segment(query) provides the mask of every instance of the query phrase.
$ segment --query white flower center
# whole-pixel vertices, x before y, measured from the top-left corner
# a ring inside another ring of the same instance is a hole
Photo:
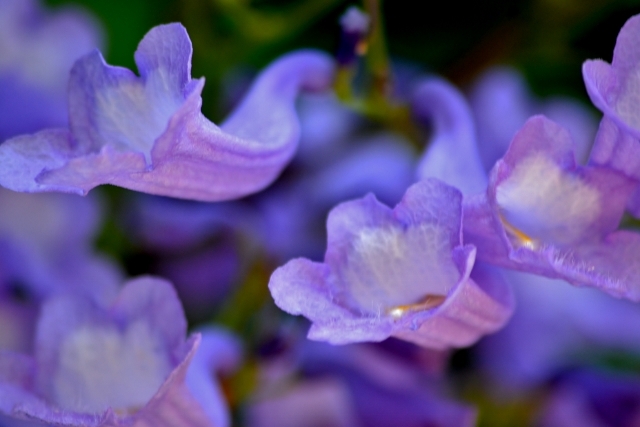
[[[119,412],[129,412],[138,409],[148,402],[172,370],[165,350],[161,348],[159,340],[153,336],[146,323],[139,321],[128,326],[125,331],[120,332],[113,327],[84,327],[75,331],[64,339],[60,349],[58,370],[54,373],[53,388],[53,400],[62,408],[74,411],[94,413],[103,411],[110,407]]]
[[[640,129],[640,113],[638,110],[638,105],[640,105],[640,66],[630,73],[623,86],[614,108],[624,121],[634,128]]]
[[[96,95],[98,118],[97,128],[107,137],[109,143],[126,149],[138,151],[144,154],[147,161],[150,165],[150,153],[156,139],[166,130],[171,116],[175,113],[182,103],[175,83],[164,69],[156,69],[148,75],[145,84],[138,80],[102,88]]]
[[[505,220],[519,231],[534,239],[555,244],[568,245],[580,239],[600,213],[600,194],[586,184],[579,178],[564,172],[553,162],[542,155],[535,155],[527,158],[516,166],[511,176],[497,187],[496,199]]]
[[[451,244],[448,230],[435,224],[427,224],[417,227],[410,227],[405,230],[397,227],[363,229],[353,243],[346,267],[341,273],[342,279],[348,284],[351,295],[357,307],[366,313],[375,314],[392,311],[397,307],[419,303],[427,297],[437,295],[444,296],[456,284],[460,276],[459,272],[451,258]]]

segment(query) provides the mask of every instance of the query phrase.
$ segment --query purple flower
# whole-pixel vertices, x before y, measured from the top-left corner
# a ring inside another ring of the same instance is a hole
[[[463,95],[454,87],[446,81],[436,78],[431,78],[422,82],[415,91],[413,102],[413,109],[416,114],[431,121],[434,130],[432,139],[419,164],[417,174],[419,179],[431,178],[437,178],[460,189],[465,196],[485,191],[487,184],[487,177],[480,159],[475,127],[472,114]]]
[[[328,242],[324,263],[315,263],[305,259],[294,259],[273,273],[269,285],[273,298],[279,307],[292,314],[302,314],[313,322],[308,338],[342,344],[361,341],[380,341],[392,336],[435,348],[470,345],[482,335],[500,329],[512,312],[512,302],[508,287],[487,273],[477,281],[470,278],[475,256],[475,248],[461,243],[461,196],[458,191],[435,180],[427,180],[410,187],[402,200],[393,210],[381,204],[371,195],[339,205],[330,212],[327,224]]]
[[[618,373],[590,371],[575,371],[564,375],[554,384],[553,388],[535,425],[542,427],[558,427],[573,426],[596,427],[628,427],[637,426],[640,422],[640,382],[637,376]]]
[[[589,161],[594,164],[607,166],[620,171],[636,180],[640,180],[640,95],[638,71],[640,67],[640,56],[637,48],[640,37],[640,15],[636,15],[628,20],[619,33],[613,56],[613,62],[609,64],[601,60],[589,60],[583,64],[583,74],[586,87],[592,102],[604,113]],[[629,203],[629,209],[635,216],[640,216],[640,189],[637,189]]]
[[[497,160],[504,155],[513,137],[530,116],[541,113],[568,129],[576,145],[576,157],[579,164],[586,163],[597,127],[596,117],[583,105],[569,98],[556,96],[541,101],[534,98],[529,89],[523,76],[513,69],[505,67],[495,67],[482,74],[475,83],[469,96],[477,130],[478,145],[485,170],[489,171]]]
[[[530,119],[514,138],[508,151],[492,170],[489,187],[486,194],[465,201],[465,238],[478,247],[478,258],[505,267],[567,280],[573,284],[595,286],[616,296],[636,300],[640,298],[640,288],[636,272],[639,267],[635,255],[640,244],[640,235],[627,231],[616,231],[634,183],[611,169],[596,166],[582,167],[576,165],[570,136],[566,130],[541,115]]]
[[[636,139],[640,139],[640,104],[638,84],[640,84],[640,77],[637,72],[640,65],[640,52],[637,47],[640,39],[640,15],[636,15],[628,20],[619,33],[613,55],[613,62],[609,64],[601,60],[590,60],[585,62],[583,66],[583,74],[587,90],[592,101],[615,125]]]
[[[0,318],[0,349],[26,351],[31,349],[39,306],[44,299],[53,295],[64,293],[75,293],[87,296],[98,302],[107,302],[114,297],[121,282],[121,272],[104,258],[93,253],[91,242],[99,225],[100,214],[98,201],[94,197],[82,198],[75,196],[59,194],[21,194],[0,188],[0,204],[3,208],[0,212]]]
[[[563,368],[577,364],[585,363],[585,359],[599,353],[621,351],[640,354],[640,330],[627,326],[640,323],[640,311],[635,303],[614,298],[596,289],[578,288],[559,281],[539,276],[512,271],[505,273],[515,292],[517,307],[510,321],[503,329],[481,341],[478,349],[481,363],[501,383],[514,390],[539,385]]]
[[[221,388],[216,379],[216,374],[229,373],[237,368],[241,359],[241,345],[237,338],[228,332],[213,327],[209,327],[198,330],[202,335],[202,341],[194,357],[187,373],[186,381],[190,391],[197,400],[215,427],[229,427],[231,422],[229,411]]]
[[[95,21],[85,14],[70,8],[50,15],[39,9],[36,0],[0,0],[0,44],[2,51],[0,58],[0,109],[3,113],[0,119],[0,142],[22,133],[35,132],[48,127],[65,125],[67,121],[67,86],[69,72],[75,60],[101,44],[101,38]]]
[[[307,341],[301,345],[295,377],[278,377],[262,385],[256,394],[255,402],[248,410],[249,425],[253,427],[288,426],[294,427],[324,425],[351,427],[378,427],[393,425],[411,426],[458,427],[475,425],[476,411],[471,407],[442,397],[442,382],[402,359],[385,352],[378,346],[363,344],[337,347],[326,344]]]
[[[239,107],[219,128],[199,113],[204,79],[192,80],[190,76],[191,43],[185,29],[179,23],[154,27],[143,39],[135,55],[140,77],[125,69],[106,65],[100,53],[96,51],[78,60],[72,70],[69,85],[70,129],[52,129],[6,141],[0,148],[1,185],[23,192],[58,191],[85,194],[95,186],[108,183],[143,192],[206,201],[236,198],[262,189],[276,177],[295,152],[299,134],[299,127],[293,101],[300,90],[323,90],[331,83],[333,62],[323,54],[311,51],[300,51],[281,58],[264,71]]]
[[[44,305],[39,321],[33,358],[13,353],[0,353],[0,413],[19,419],[39,420],[44,423],[74,426],[119,426],[123,425],[186,426],[212,426],[212,420],[191,393],[185,382],[187,371],[201,340],[200,334],[186,340],[186,322],[180,304],[169,282],[144,276],[126,283],[119,295],[108,307],[102,307],[85,298],[70,295],[53,298]]]

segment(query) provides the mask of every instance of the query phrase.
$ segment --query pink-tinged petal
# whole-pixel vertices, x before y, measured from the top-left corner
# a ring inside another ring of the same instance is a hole
[[[433,78],[423,82],[415,91],[413,105],[414,112],[432,122],[433,136],[418,166],[418,179],[424,179],[430,177],[437,178],[459,189],[466,195],[478,193],[485,190],[487,183],[487,179],[479,154],[474,121],[469,107],[464,97],[455,87],[443,80]]]
[[[441,348],[469,345],[486,333],[494,331],[503,325],[513,309],[508,287],[502,282],[487,281],[487,276],[481,277],[482,285],[475,284],[469,277],[475,258],[475,248],[461,246],[461,194],[455,189],[435,180],[425,180],[409,188],[403,199],[393,210],[381,204],[372,195],[339,205],[330,213],[328,221],[328,246],[324,263],[314,263],[304,259],[297,259],[274,271],[269,286],[276,304],[290,314],[302,314],[313,322],[308,338],[339,344],[360,341],[378,341],[393,335],[428,347]]]
[[[130,424],[136,427],[169,427],[178,426],[201,427],[218,427],[201,404],[191,393],[186,380],[189,368],[201,342],[201,336],[197,334],[186,342],[186,347],[189,351],[178,366],[174,369],[151,400],[137,413],[133,416],[133,420],[118,420],[113,427]],[[214,405],[224,405],[224,402],[213,402]]]
[[[275,179],[294,154],[300,133],[294,102],[299,92],[325,90],[331,84],[334,64],[328,56],[314,51],[294,52],[276,61],[260,75],[242,103],[219,128],[200,113],[203,80],[190,80],[191,43],[184,28],[177,23],[155,27],[142,39],[136,55],[140,78],[125,68],[108,66],[97,51],[78,60],[72,71],[70,83],[70,134],[43,134],[10,141],[9,150],[0,145],[0,158],[9,163],[29,164],[32,154],[36,155],[37,165],[28,167],[19,177],[0,178],[0,184],[19,191],[63,191],[84,194],[97,185],[110,184],[153,194],[208,201],[236,198],[261,190]],[[28,149],[14,147],[25,143]]]

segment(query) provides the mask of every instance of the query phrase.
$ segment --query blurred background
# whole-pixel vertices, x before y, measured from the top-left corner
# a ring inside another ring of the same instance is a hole
[[[522,73],[534,94],[543,99],[557,95],[571,96],[600,117],[589,103],[582,79],[581,66],[585,59],[600,58],[610,62],[618,31],[629,17],[640,12],[640,0],[531,0],[449,1],[434,3],[431,12],[424,14],[424,2],[401,0],[380,1],[384,37],[378,48],[385,48],[394,64],[404,64],[408,74],[428,72],[443,76],[466,91],[484,71],[496,64],[510,65]],[[179,21],[186,27],[194,45],[192,76],[207,79],[203,95],[203,114],[218,124],[231,109],[255,73],[280,55],[297,48],[311,47],[334,53],[338,50],[341,38],[340,18],[349,6],[363,4],[342,0],[122,0],[46,0],[45,4],[53,9],[67,5],[81,6],[97,17],[104,31],[105,45],[104,54],[108,63],[134,69],[133,53],[144,34],[154,25]],[[97,245],[122,264],[130,275],[153,273],[169,277],[179,285],[179,276],[198,273],[196,265],[206,265],[207,271],[201,276],[211,278],[209,270],[218,268],[209,259],[218,259],[221,267],[216,272],[226,288],[209,298],[216,303],[197,312],[203,289],[212,285],[204,282],[190,302],[186,293],[181,294],[193,326],[212,319],[240,334],[253,357],[226,385],[233,405],[250,393],[259,361],[286,352],[288,329],[295,329],[301,337],[307,325],[291,327],[291,319],[274,307],[265,285],[273,268],[285,262],[287,258],[268,257],[245,241],[239,243],[228,236],[227,223],[214,230],[209,224],[218,224],[218,213],[208,213],[209,207],[187,202],[178,206],[177,219],[182,208],[207,211],[199,216],[212,235],[202,237],[200,232],[189,250],[171,248],[155,253],[148,248],[159,243],[150,240],[147,247],[136,241],[121,223],[130,194],[122,189],[107,187],[102,190],[108,200],[109,213]],[[489,387],[474,372],[477,356],[472,349],[457,351],[446,362],[452,385],[450,395],[480,408],[479,426],[525,425],[542,400],[544,387],[535,389],[520,400],[507,402],[491,399],[486,391]],[[631,356],[618,352],[605,355],[610,359],[599,359],[592,364],[621,367],[635,378],[640,370],[640,352]],[[173,209],[169,200],[160,200],[148,210],[153,212]],[[304,165],[294,166],[283,174],[283,179],[300,176]],[[267,216],[268,200],[248,200],[248,204],[261,206],[260,215]],[[324,214],[333,205],[326,205],[314,227],[324,230]],[[173,276],[168,267],[174,249],[179,254]],[[274,184],[276,196],[288,188],[281,182]],[[554,294],[552,298],[569,300],[574,297]],[[194,254],[202,256],[202,262],[189,260]],[[232,239],[232,252],[224,245]],[[593,357],[594,351],[588,350],[583,353]],[[157,234],[150,228],[149,236]]]
[[[566,94],[587,100],[579,69],[586,58],[602,58],[609,61],[617,33],[627,18],[640,11],[640,0],[539,0],[517,1],[506,0],[438,2],[430,13],[424,14],[424,3],[406,0],[382,1],[382,13],[388,51],[392,58],[405,60],[442,75],[462,86],[470,82],[485,68],[496,63],[513,65],[525,74],[534,91],[540,95]],[[177,21],[186,26],[194,44],[193,75],[207,77],[204,98],[205,110],[215,122],[225,112],[219,104],[221,82],[238,69],[259,69],[282,53],[301,47],[314,47],[335,53],[340,37],[338,21],[348,6],[359,3],[345,0],[126,0],[45,0],[51,6],[70,4],[81,5],[99,18],[106,32],[106,58],[109,63],[134,68],[132,53],[143,35],[154,25]]]

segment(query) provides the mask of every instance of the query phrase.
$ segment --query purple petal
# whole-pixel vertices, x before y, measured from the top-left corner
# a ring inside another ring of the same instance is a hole
[[[311,51],[302,51],[290,54],[273,63],[258,79],[243,102],[220,128],[200,114],[202,81],[189,79],[191,45],[185,30],[178,23],[153,28],[141,42],[136,55],[141,77],[136,77],[130,70],[106,65],[98,51],[86,56],[77,62],[72,72],[70,84],[70,134],[38,134],[9,143],[9,150],[0,145],[0,156],[9,164],[28,165],[34,151],[40,161],[17,177],[0,178],[2,185],[21,191],[63,191],[84,194],[97,185],[108,183],[148,193],[208,201],[236,198],[260,190],[273,181],[294,154],[299,137],[299,127],[294,105],[297,94],[303,90],[324,90],[330,84],[333,68],[331,60],[323,54]]]
[[[571,141],[566,131],[543,117],[534,117],[528,121],[514,139],[505,157],[497,163],[493,171],[486,201],[479,197],[464,204],[468,219],[465,225],[465,236],[480,248],[479,259],[506,267],[566,280],[573,284],[595,286],[614,295],[635,300],[640,297],[634,275],[635,262],[629,255],[635,248],[637,234],[613,233],[618,226],[634,182],[607,167],[577,167],[572,156]]]
[[[187,373],[186,381],[190,391],[200,404],[215,427],[229,427],[231,423],[230,415],[225,400],[223,392],[215,379],[215,374],[222,372],[229,372],[235,369],[241,360],[241,352],[240,343],[236,337],[225,331],[211,328],[200,330],[202,337],[202,342],[194,357]]]
[[[486,290],[468,279],[476,252],[473,247],[462,247],[460,238],[461,196],[458,191],[435,180],[427,180],[410,187],[402,201],[392,210],[381,204],[372,196],[341,204],[330,213],[328,221],[328,247],[323,264],[297,259],[276,270],[272,276],[269,286],[277,305],[293,314],[302,314],[313,322],[308,338],[338,343],[365,341],[379,341],[392,335],[434,348],[468,345],[485,333],[496,330],[507,320],[512,309],[510,299],[495,289],[506,286],[502,283],[486,283]]]
[[[586,61],[583,67],[583,74],[587,90],[592,101],[606,116],[627,133],[636,138],[640,138],[640,115],[638,111],[640,104],[637,91],[639,78],[637,71],[640,64],[640,58],[637,47],[640,42],[640,16],[636,15],[628,20],[622,28],[618,36],[611,66],[602,60]]]
[[[505,67],[495,67],[484,73],[475,84],[470,95],[470,103],[472,107],[478,131],[478,143],[485,170],[490,170],[496,161],[504,155],[513,137],[530,116],[541,113],[567,128],[576,143],[576,159],[582,164],[586,161],[596,130],[596,121],[591,112],[581,104],[569,98],[555,97],[539,102],[531,93],[523,76],[513,69]]]
[[[3,47],[3,53],[0,62],[0,111],[4,112],[0,120],[0,142],[10,137],[29,132],[36,132],[47,127],[65,126],[67,121],[66,92],[69,72],[74,61],[82,55],[101,44],[98,23],[82,11],[67,7],[52,14],[45,13],[35,1],[26,1],[4,0],[0,6],[0,43]]]
[[[487,183],[487,178],[479,155],[474,122],[469,106],[461,93],[454,87],[444,80],[432,78],[422,83],[416,90],[413,103],[413,109],[421,116],[425,116],[433,122],[433,138],[420,162],[418,169],[418,177],[422,179],[432,177],[440,179],[450,185],[457,187],[466,195],[478,193],[485,190]]]

